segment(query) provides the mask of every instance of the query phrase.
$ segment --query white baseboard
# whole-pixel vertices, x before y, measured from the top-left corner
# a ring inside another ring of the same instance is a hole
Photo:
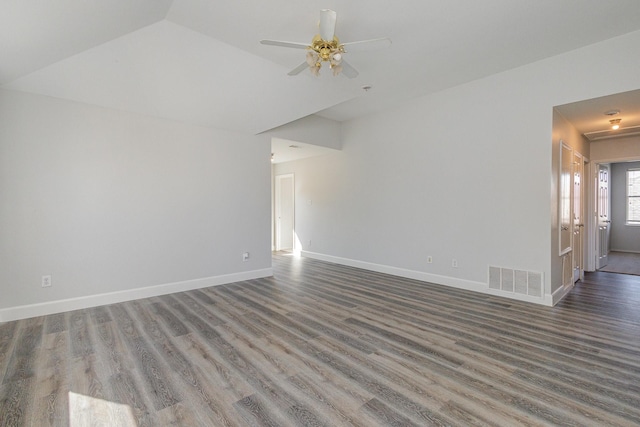
[[[324,261],[363,269],[392,275],[427,282],[444,285],[461,289],[479,292],[486,293],[487,284],[485,283],[472,281],[446,276],[439,275],[401,268],[378,264],[362,261],[328,255],[306,251],[301,251],[302,256],[316,259]]]
[[[550,298],[531,297],[526,295],[520,295],[513,293],[494,290],[490,289],[487,283],[473,281],[446,276],[439,275],[378,264],[323,254],[306,251],[301,251],[303,256],[329,262],[397,276],[471,291],[498,296],[510,299],[544,305],[553,305]]]
[[[500,290],[487,287],[486,291],[485,293],[514,300],[542,305],[548,306],[552,306],[551,297],[550,295],[545,294],[544,297],[533,296]]]
[[[573,288],[576,285],[572,283],[570,286],[562,286],[553,293],[548,300],[550,306],[553,306],[563,299]]]
[[[611,252],[615,252],[632,253],[636,254],[640,253],[640,251],[629,250],[625,249],[615,249],[613,248],[609,251]]]
[[[273,268],[263,269],[184,281],[114,292],[67,299],[0,309],[0,322],[4,322],[52,314],[110,304],[163,295],[248,280],[273,276]]]

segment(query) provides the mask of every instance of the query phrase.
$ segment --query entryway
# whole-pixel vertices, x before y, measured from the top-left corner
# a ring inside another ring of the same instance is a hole
[[[640,209],[638,209],[638,199],[640,199],[640,161],[620,161],[599,165],[596,212],[598,216],[597,231],[597,270],[605,272],[640,275]]]

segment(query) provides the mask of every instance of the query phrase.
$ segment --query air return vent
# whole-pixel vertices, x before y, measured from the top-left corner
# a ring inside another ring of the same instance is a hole
[[[489,266],[489,289],[497,290],[517,294],[543,298],[543,274],[540,272],[535,272],[513,269]]]

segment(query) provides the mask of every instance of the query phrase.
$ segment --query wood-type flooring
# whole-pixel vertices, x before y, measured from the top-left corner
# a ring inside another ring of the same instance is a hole
[[[640,426],[640,277],[598,272],[587,275],[561,303],[552,308],[454,289],[279,253],[274,256],[274,277],[0,324],[0,426],[166,426],[367,426],[534,426],[553,425],[590,426]]]
[[[634,253],[613,251],[608,254],[609,263],[599,270],[599,271],[625,274],[640,275],[640,253]]]

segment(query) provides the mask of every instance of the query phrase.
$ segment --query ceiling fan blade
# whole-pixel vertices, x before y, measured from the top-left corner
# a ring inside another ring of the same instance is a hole
[[[347,62],[343,60],[342,60],[340,65],[342,66],[342,74],[349,78],[354,78],[358,76],[359,72],[352,66]]]
[[[323,9],[321,12],[319,27],[319,32],[322,39],[326,41],[332,41],[334,37],[336,21],[336,12],[332,10],[327,9]]]
[[[379,38],[377,39],[373,39],[353,42],[343,43],[342,46],[344,46],[346,52],[353,52],[368,51],[383,48],[390,46],[392,42],[389,38]]]
[[[309,47],[309,45],[304,43],[292,42],[283,41],[269,40],[261,40],[260,43],[264,45],[269,45],[283,47],[302,49],[305,49]]]
[[[306,69],[310,68],[309,67],[308,63],[306,61],[304,62],[292,70],[287,74],[290,76],[294,76],[299,74]]]

